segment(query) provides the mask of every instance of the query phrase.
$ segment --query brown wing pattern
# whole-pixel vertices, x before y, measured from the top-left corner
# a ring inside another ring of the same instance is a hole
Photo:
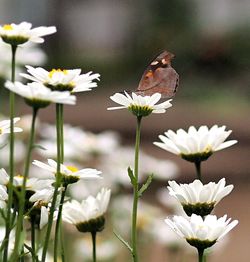
[[[177,90],[179,81],[179,76],[175,70],[171,66],[171,59],[174,58],[174,55],[167,51],[164,51],[153,60],[147,68],[144,73],[139,83],[136,93],[143,95],[151,95],[157,92],[161,94],[163,98],[170,98],[174,96]]]

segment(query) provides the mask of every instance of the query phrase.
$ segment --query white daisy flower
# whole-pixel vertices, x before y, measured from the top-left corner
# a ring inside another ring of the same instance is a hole
[[[38,190],[40,190],[51,187],[51,186],[54,181],[50,179],[45,179],[47,180],[35,178],[28,178],[26,184],[26,190],[32,191],[34,192]],[[4,168],[0,169],[0,185],[6,186],[7,188],[9,181],[9,176],[7,172],[6,172]],[[13,186],[17,188],[19,188],[22,186],[24,177],[21,175],[17,175],[13,177]]]
[[[50,209],[50,203],[52,200],[54,192],[54,187],[51,185],[46,188],[40,189],[42,190],[37,190],[29,199],[30,202],[34,203],[32,208],[29,214],[30,218],[34,218],[33,219],[37,225],[41,230],[48,222],[49,215]],[[54,215],[54,219],[56,219],[56,212]]]
[[[184,131],[183,129],[179,129],[176,133],[171,130],[169,130],[159,137],[162,142],[154,142],[154,146],[155,145],[161,148],[174,154],[179,155],[186,160],[193,162],[198,162],[206,160],[210,156],[215,152],[231,146],[238,142],[236,140],[232,140],[224,142],[231,133],[231,130],[225,132],[226,126],[219,127],[215,125],[211,128],[209,130],[207,126],[201,126],[198,130],[193,126],[189,127],[188,132]]]
[[[0,35],[4,42],[8,43],[12,45],[19,45],[23,44],[27,42],[42,43],[44,42],[43,36],[52,34],[56,32],[56,28],[57,27],[53,26],[48,27],[44,26],[37,27],[32,29],[32,24],[27,22],[22,22],[19,24],[12,23],[10,24],[6,24],[2,26],[0,26]]]
[[[175,181],[168,181],[169,187],[168,185],[169,194],[177,199],[182,205],[187,215],[191,216],[193,212],[194,213],[201,216],[205,216],[211,213],[214,207],[218,202],[232,191],[234,185],[225,186],[225,178],[222,178],[217,184],[213,182],[203,185],[200,180],[196,180],[189,184],[182,184],[178,185]]]
[[[63,214],[62,216],[64,221],[75,225],[80,232],[98,232],[103,230],[105,222],[104,214],[106,213],[110,198],[111,193],[110,189],[102,188],[100,192],[98,193],[96,197],[92,196],[87,197],[87,199],[83,200],[81,203],[75,200],[73,200],[64,204]]]
[[[97,87],[97,83],[92,81],[99,80],[100,75],[98,73],[92,74],[92,72],[84,73],[86,74],[81,74],[81,69],[72,69],[68,70],[64,69],[52,69],[50,72],[40,67],[35,68],[31,66],[26,66],[27,70],[29,74],[20,73],[20,75],[26,78],[35,82],[41,83],[53,90],[62,91],[69,91],[73,93],[77,92],[90,91],[92,88]]]
[[[127,108],[130,111],[135,115],[139,117],[143,116],[147,116],[152,113],[165,113],[167,108],[168,109],[173,105],[169,102],[173,101],[171,99],[159,104],[155,104],[161,99],[161,94],[157,93],[156,93],[151,96],[144,96],[138,95],[134,93],[133,92],[131,96],[126,92],[123,93],[125,94],[119,93],[117,93],[110,97],[113,101],[121,105],[122,106],[108,108],[108,110],[114,110]]]
[[[2,120],[4,121],[0,121],[0,136],[4,134],[6,134],[10,133],[10,120]],[[20,132],[24,131],[22,129],[18,127],[14,127],[14,132]],[[13,119],[14,124],[18,122],[20,119],[21,118],[17,117]]]
[[[74,183],[81,179],[100,179],[103,177],[99,176],[102,172],[95,169],[89,168],[87,168],[79,170],[75,167],[73,166],[66,166],[62,164],[60,164],[60,173],[62,176],[63,184],[69,184]],[[48,165],[40,161],[36,160],[35,159],[32,163],[37,166],[55,175],[57,174],[57,162],[51,159],[48,159]]]
[[[171,219],[167,218],[165,221],[179,236],[185,239],[191,245],[199,249],[205,249],[210,247],[223,237],[238,224],[238,219],[231,222],[231,218],[227,219],[227,214],[220,218],[218,218],[214,215],[207,215],[204,219],[200,216],[194,214],[188,219],[181,216],[175,216]]]
[[[70,94],[70,92],[66,91],[63,92],[53,91],[43,85],[44,84],[33,82],[26,85],[25,85],[19,82],[11,83],[13,82],[7,81],[4,86],[13,92],[18,94],[26,99],[27,104],[31,105],[31,106],[40,108],[48,106],[50,103],[55,102],[53,103],[67,104],[74,105],[76,101],[76,97]]]
[[[5,185],[1,184],[0,187],[0,209],[5,208],[6,204],[7,199],[8,201],[8,196],[7,189]],[[2,167],[0,170],[0,177],[5,176],[5,174],[7,174],[5,170]]]

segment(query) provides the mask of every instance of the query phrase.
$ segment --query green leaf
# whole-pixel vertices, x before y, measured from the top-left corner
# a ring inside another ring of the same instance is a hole
[[[133,252],[133,249],[132,248],[127,241],[124,240],[122,236],[114,231],[113,232],[118,239],[124,244],[131,253]]]
[[[142,195],[147,189],[151,183],[153,179],[153,174],[150,174],[147,179],[146,181],[142,186],[138,192],[138,196],[141,197]]]
[[[130,179],[132,185],[135,186],[136,183],[136,179],[131,168],[129,166],[128,168],[127,172],[128,170],[128,175]]]

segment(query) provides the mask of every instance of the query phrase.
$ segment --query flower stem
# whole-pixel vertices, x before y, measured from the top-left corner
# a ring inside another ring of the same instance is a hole
[[[34,107],[33,110],[31,127],[28,146],[25,164],[22,187],[21,190],[19,198],[19,209],[18,213],[16,229],[15,242],[14,249],[13,253],[11,257],[11,261],[17,261],[18,253],[19,251],[22,232],[23,226],[23,219],[25,207],[26,184],[29,173],[29,172],[31,157],[33,146],[35,134],[35,123],[38,111],[38,109]]]
[[[13,200],[13,190],[14,166],[14,126],[15,106],[14,108],[15,100],[15,95],[14,93],[10,91],[9,95],[10,119],[10,137],[9,164],[9,181],[8,196],[7,213],[6,218],[5,237],[3,242],[5,245],[4,253],[3,258],[3,262],[7,262],[8,256],[9,236],[11,229],[12,225],[11,224],[12,219],[11,218],[11,211]],[[11,75],[11,81],[14,82],[15,80],[15,63],[17,46],[13,45],[11,45],[12,52]]]
[[[55,187],[51,205],[50,210],[48,221],[47,230],[46,232],[44,245],[42,255],[42,262],[45,262],[47,253],[50,236],[52,228],[54,213],[55,210],[57,197],[59,192],[59,188],[61,184],[61,175],[60,171],[61,155],[61,144],[60,146],[61,140],[61,125],[63,124],[60,111],[60,104],[56,104],[56,122],[57,142],[57,169]],[[57,261],[57,257],[54,261],[55,262]]]
[[[31,218],[31,222],[30,220],[31,226],[31,239],[32,255],[32,262],[37,262],[36,251],[36,234],[35,223],[34,218]]]
[[[203,259],[204,249],[198,249],[198,262],[203,262]]]
[[[60,202],[59,209],[57,217],[55,232],[54,249],[54,261],[57,261],[57,257],[58,243],[59,236],[60,231],[61,221],[63,205],[67,189],[67,184],[63,189],[61,196]]]
[[[195,164],[197,177],[202,183],[201,169],[201,161],[196,161]]]
[[[139,195],[138,193],[139,189],[138,182],[138,173],[139,157],[140,137],[141,119],[143,118],[137,116],[136,140],[135,143],[135,150],[134,169],[134,176],[135,180],[133,184],[133,202],[132,221],[132,233],[131,231],[132,237],[132,251],[133,261],[136,262],[138,261],[137,244],[137,212]]]
[[[92,245],[93,249],[92,250],[93,262],[96,262],[96,233],[94,230],[92,233],[91,231],[92,241]]]
[[[63,104],[59,104],[60,116],[61,120],[60,127],[60,135],[61,143],[60,141],[61,151],[61,163],[65,162],[64,161],[64,131],[63,127],[64,111],[64,106]]]

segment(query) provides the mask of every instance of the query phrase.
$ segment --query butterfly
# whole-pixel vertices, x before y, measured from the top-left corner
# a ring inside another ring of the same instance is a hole
[[[179,83],[179,75],[171,65],[171,60],[176,56],[168,51],[163,51],[150,63],[143,74],[135,93],[144,96],[148,95],[152,95],[155,93],[160,93],[163,98],[170,98],[174,96],[177,90]]]

